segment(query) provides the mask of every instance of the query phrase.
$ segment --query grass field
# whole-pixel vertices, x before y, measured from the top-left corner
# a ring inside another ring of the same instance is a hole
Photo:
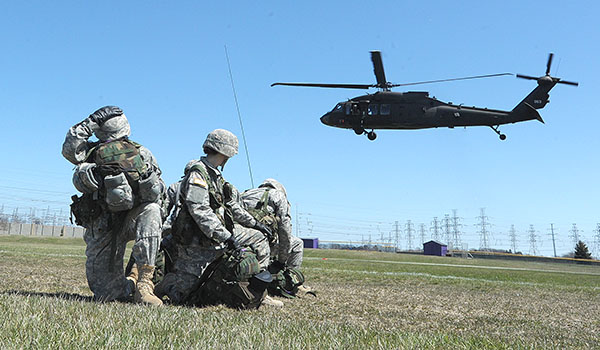
[[[80,239],[0,236],[0,349],[32,348],[37,349],[91,348],[166,349],[409,349],[600,349],[600,267],[596,266],[488,260],[471,260],[386,253],[326,250],[309,250],[305,252],[304,269],[308,285],[318,290],[318,296],[284,301],[284,309],[262,308],[250,311],[236,311],[221,306],[200,309],[169,306],[160,308],[121,303],[95,303],[87,286],[84,269],[84,242]]]

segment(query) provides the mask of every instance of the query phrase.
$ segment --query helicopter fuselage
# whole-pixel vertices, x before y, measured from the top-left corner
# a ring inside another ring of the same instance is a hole
[[[471,107],[444,102],[431,97],[427,92],[408,92],[402,93],[386,91],[381,91],[373,94],[359,96],[345,102],[338,103],[332,110],[321,117],[322,123],[328,126],[351,129],[357,131],[367,129],[419,129],[443,127],[450,128],[468,126],[494,126],[527,120],[536,119],[534,115],[528,116],[516,115],[510,111],[497,110],[485,108]]]

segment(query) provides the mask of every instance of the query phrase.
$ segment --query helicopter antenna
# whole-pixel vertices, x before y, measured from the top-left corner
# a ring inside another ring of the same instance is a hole
[[[224,45],[225,51],[228,67],[234,98],[236,107],[242,135],[247,161],[250,176],[251,184],[252,188],[254,188],[253,174],[252,173],[246,139],[244,130],[240,111],[236,92],[229,59],[228,52],[226,45]]]

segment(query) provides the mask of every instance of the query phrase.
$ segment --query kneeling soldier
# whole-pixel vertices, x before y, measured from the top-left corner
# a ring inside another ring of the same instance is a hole
[[[87,118],[69,129],[62,147],[62,155],[72,163],[77,165],[73,179],[75,187],[84,194],[80,197],[73,196],[72,210],[78,224],[86,228],[84,238],[86,245],[86,274],[89,286],[96,300],[106,301],[127,299],[133,292],[135,302],[159,305],[163,302],[153,294],[152,278],[161,229],[161,203],[165,185],[160,177],[161,172],[151,152],[146,148],[128,139],[130,126],[120,107],[107,106],[97,110]],[[123,259],[126,243],[134,239],[133,252],[137,265],[132,274],[126,278],[123,269]],[[98,142],[88,141],[93,134],[98,138]]]

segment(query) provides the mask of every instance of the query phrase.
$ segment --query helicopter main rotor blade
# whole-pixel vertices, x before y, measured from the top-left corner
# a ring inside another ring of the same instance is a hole
[[[482,78],[494,77],[499,76],[510,75],[514,75],[511,73],[497,73],[499,74],[494,74],[484,75],[465,77],[457,78],[446,79],[436,80],[417,82],[410,83],[396,84],[391,84],[388,86],[393,87],[406,86],[413,85],[426,84],[442,82],[473,79]]]
[[[336,84],[314,83],[287,83],[277,82],[272,84],[271,83],[271,87],[279,85],[286,86],[312,87],[335,88],[359,89],[368,89],[374,87],[378,87],[373,84]]]
[[[527,79],[532,80],[537,80],[540,78],[538,77],[534,77],[525,75],[517,74],[516,77],[519,78]]]
[[[553,55],[555,54],[551,53],[550,52],[547,64],[546,75],[549,75],[552,61],[553,59]]]
[[[371,51],[371,58],[373,65],[374,69],[374,73],[376,77],[377,83],[377,87],[383,88],[387,88],[388,83],[387,82],[384,71],[381,56],[381,52],[379,51]]]
[[[557,82],[560,83],[574,86],[578,86],[578,82],[565,81],[561,80]]]

